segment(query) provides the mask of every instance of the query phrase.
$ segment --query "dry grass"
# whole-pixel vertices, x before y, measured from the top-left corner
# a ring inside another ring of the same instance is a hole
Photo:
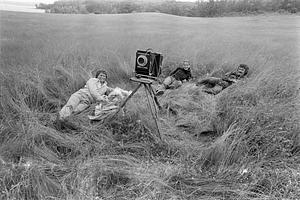
[[[1,12],[1,38],[0,155],[0,198],[8,199],[179,199],[297,199],[300,195],[299,78],[298,39],[296,25],[298,16],[269,16],[208,19],[179,17],[159,14],[101,15],[47,15]],[[240,63],[247,63],[251,69],[249,78],[228,88],[215,97],[205,94],[191,82],[176,90],[169,91],[159,99],[164,109],[159,115],[159,126],[162,133],[162,141],[157,138],[151,115],[145,105],[147,101],[143,90],[139,91],[127,105],[127,113],[106,124],[91,124],[85,115],[93,111],[93,106],[82,113],[69,119],[70,123],[56,124],[56,113],[72,93],[82,87],[88,77],[92,76],[96,64],[108,70],[111,85],[131,90],[134,85],[127,80],[131,74],[136,49],[142,49],[151,47],[165,54],[163,74],[178,66],[183,57],[191,59],[194,65],[193,72],[197,78],[213,75],[217,76],[235,68]]]

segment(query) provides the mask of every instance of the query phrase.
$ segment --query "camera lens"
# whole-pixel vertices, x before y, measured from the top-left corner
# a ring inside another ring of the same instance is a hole
[[[139,66],[144,67],[147,65],[147,57],[143,55],[141,55],[137,58],[137,62]]]

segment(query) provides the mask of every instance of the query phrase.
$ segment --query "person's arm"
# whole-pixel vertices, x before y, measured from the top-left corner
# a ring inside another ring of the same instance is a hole
[[[204,85],[208,84],[211,85],[215,85],[219,83],[222,79],[214,77],[211,77],[203,79],[202,80],[196,83],[196,85]]]
[[[178,68],[177,68],[172,72],[168,75],[170,76],[174,75],[177,71],[181,69],[179,66]]]
[[[191,70],[188,70],[188,78],[185,80],[190,81],[188,80],[193,79],[191,72]]]
[[[229,72],[225,74],[224,78],[227,79],[225,78],[230,78],[230,76],[235,75],[237,74],[234,72]]]
[[[183,80],[182,81],[182,82],[186,82],[190,80],[191,79],[192,79],[191,71],[189,70],[183,70],[186,76],[187,77]]]
[[[105,93],[107,95],[109,95],[114,89],[110,87],[107,87],[107,89]]]
[[[228,72],[224,74],[226,75],[224,76],[229,76],[234,72]]]
[[[98,91],[97,88],[98,79],[96,78],[92,78],[88,80],[86,84],[89,91],[92,97],[97,101],[107,101],[107,96],[105,95],[106,89],[107,88],[103,88],[103,93]]]
[[[234,72],[230,72],[226,73],[224,77],[223,76],[222,80],[232,83],[236,83],[237,81],[236,77],[237,77],[236,73]]]

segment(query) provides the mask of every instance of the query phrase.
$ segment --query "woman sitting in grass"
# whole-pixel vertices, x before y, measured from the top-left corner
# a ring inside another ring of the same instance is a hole
[[[243,78],[248,74],[249,68],[248,66],[244,64],[240,64],[236,70],[232,72],[226,73],[224,77],[221,78],[211,77],[204,79],[196,83],[197,86],[201,86],[202,85],[204,86],[202,91],[207,93],[215,95],[219,93],[226,88],[232,84],[235,83],[242,78]]]
[[[59,113],[59,119],[62,120],[71,115],[71,114],[78,113],[88,108],[90,104],[97,102],[101,102],[106,103],[108,102],[108,98],[107,96],[112,90],[113,89],[107,86],[106,78],[107,80],[107,75],[106,71],[102,70],[97,70],[95,78],[90,78],[87,82],[84,88],[81,89],[73,94],[72,94],[67,103],[61,110]]]

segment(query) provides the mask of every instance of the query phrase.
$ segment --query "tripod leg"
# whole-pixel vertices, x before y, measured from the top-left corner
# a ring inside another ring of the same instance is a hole
[[[152,101],[155,112],[155,117],[158,118],[158,114],[157,109],[155,105],[156,104],[157,105],[154,98],[155,98],[155,95],[153,94],[151,88],[150,90],[151,86],[152,85],[149,84],[145,85],[145,86],[149,93]]]
[[[151,93],[150,93],[149,89],[148,89],[146,84],[144,84],[146,94],[148,102],[149,108],[151,112],[151,114],[155,123],[155,124],[157,131],[158,136],[160,140],[162,140],[161,137],[161,136],[158,125],[157,120],[157,118],[156,118],[152,108],[151,102],[148,96],[148,91],[151,97],[152,97]],[[155,105],[154,106],[155,108]]]
[[[149,84],[144,84],[144,86],[145,90],[148,103],[148,105],[152,112],[152,104],[150,99],[151,98],[152,100],[152,95],[149,90],[148,85]],[[148,96],[148,92],[150,94],[150,98]],[[155,106],[154,104],[154,108],[156,112]]]
[[[141,87],[142,83],[140,83],[133,91],[125,100],[125,101],[122,102],[122,103],[116,112],[110,117],[109,117],[107,121],[108,121],[114,118],[125,105],[130,98],[134,95],[134,92],[135,94],[140,87]]]
[[[153,95],[154,100],[156,104],[160,111],[162,108],[159,103],[156,95],[155,94],[155,93],[151,85],[149,85],[150,94],[151,92]]]

